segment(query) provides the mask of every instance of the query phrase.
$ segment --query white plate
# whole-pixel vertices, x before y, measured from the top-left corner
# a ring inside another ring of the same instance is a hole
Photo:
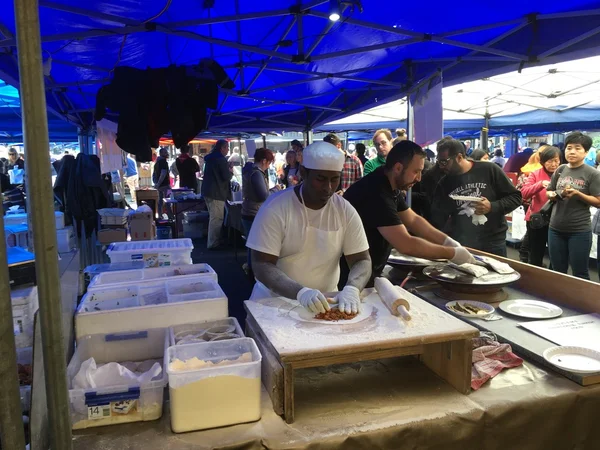
[[[482,201],[482,198],[478,197],[471,196],[455,195],[450,195],[450,198],[457,201],[465,201],[478,202]]]
[[[361,303],[361,310],[359,314],[351,320],[329,321],[315,319],[316,314],[299,305],[289,312],[291,318],[304,322],[317,323],[323,325],[347,325],[356,323],[366,319],[370,316],[373,310],[373,305],[366,303]]]
[[[471,318],[485,317],[495,312],[495,308],[489,304],[475,301],[463,300],[459,300],[457,301],[453,301],[446,303],[445,308],[451,312],[460,316]],[[466,304],[481,308],[486,311],[478,314],[472,314],[462,313],[458,311],[451,309],[451,307],[458,303],[460,305]]]
[[[588,348],[573,346],[559,346],[552,347],[544,351],[543,355],[546,360],[552,364],[560,368],[571,372],[584,373],[595,373],[600,372],[600,352]]]
[[[541,319],[548,319],[561,316],[563,312],[561,308],[552,304],[540,301],[522,299],[524,300],[508,300],[499,304],[499,308],[503,311],[512,315],[526,318]]]

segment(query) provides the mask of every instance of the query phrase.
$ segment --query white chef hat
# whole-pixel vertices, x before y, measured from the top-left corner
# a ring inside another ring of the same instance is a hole
[[[338,172],[342,171],[345,160],[345,156],[343,152],[335,146],[329,143],[320,141],[311,144],[306,147],[303,152],[303,160],[302,164],[305,168],[310,169],[330,171]]]

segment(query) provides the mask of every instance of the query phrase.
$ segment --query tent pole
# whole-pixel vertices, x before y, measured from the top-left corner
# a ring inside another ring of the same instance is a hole
[[[488,141],[489,123],[490,115],[486,112],[484,119],[485,120],[484,127],[482,127],[480,134],[481,148],[485,151],[487,152],[489,148],[488,147]]]
[[[92,143],[92,134],[88,128],[80,128],[78,134],[78,138],[80,150],[81,153],[90,155],[94,153],[94,149]]]
[[[56,227],[54,218],[53,197],[51,185],[48,130],[42,59],[38,0],[14,0],[22,110],[25,152],[27,157],[27,175],[28,209],[33,225],[34,244],[43,348],[44,367],[46,386],[50,444],[53,449],[67,450],[72,449],[72,440],[66,369],[66,356],[61,328],[63,320],[61,307],[62,303],[60,290]]]
[[[309,128],[307,128],[304,133],[305,137],[304,139],[307,147],[309,145],[313,142],[313,131]]]
[[[406,103],[407,107],[407,126],[406,131],[407,129],[407,139],[413,141],[414,139],[414,110],[411,98],[411,94],[409,93],[406,98],[408,99]],[[408,207],[412,207],[412,188],[409,188],[406,197],[406,202]]]

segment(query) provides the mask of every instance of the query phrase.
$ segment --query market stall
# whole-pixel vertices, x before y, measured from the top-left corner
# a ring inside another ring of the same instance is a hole
[[[249,314],[245,334],[254,338],[262,357],[262,384],[260,420],[226,427],[179,434],[173,432],[172,403],[165,402],[162,418],[156,421],[113,427],[103,427],[77,431],[74,436],[74,448],[90,450],[112,448],[149,449],[324,448],[389,448],[492,449],[497,447],[539,449],[571,447],[594,448],[600,435],[593,424],[593,413],[600,398],[600,377],[557,368],[539,356],[555,343],[545,338],[517,327],[517,320],[500,308],[496,312],[502,319],[493,321],[459,316],[446,308],[447,299],[439,294],[443,286],[431,279],[408,281],[405,287],[415,294],[403,294],[409,305],[410,320],[393,314],[378,292],[373,290],[363,292],[363,314],[345,323],[319,322],[292,302],[279,297],[245,303]],[[516,297],[542,300],[564,310],[563,319],[598,312],[596,284],[513,261],[503,260],[519,273],[519,279],[495,287],[512,299]],[[474,328],[495,332],[501,342],[510,342],[517,353],[527,359],[522,365],[502,372],[478,389],[467,394],[471,385],[471,338],[478,335]],[[383,275],[397,285],[403,281],[406,275],[388,265]],[[489,286],[477,296],[481,303],[499,306]],[[222,392],[209,404],[198,403],[198,416],[204,416],[203,409],[214,407],[213,401],[232,401]]]

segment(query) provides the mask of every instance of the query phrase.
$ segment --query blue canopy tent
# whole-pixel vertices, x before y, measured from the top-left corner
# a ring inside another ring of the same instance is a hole
[[[549,130],[553,132],[566,132],[578,129],[591,131],[592,130],[600,130],[600,104],[591,104],[580,107],[561,110],[536,110],[514,115],[500,116],[490,119],[490,127],[496,129],[509,129],[515,132],[541,132]]]
[[[22,142],[23,137],[22,130],[22,124],[20,103],[18,90],[0,80],[0,143],[11,143]],[[77,129],[74,125],[67,122],[61,118],[49,117],[49,121],[48,125],[50,142],[76,142],[78,139]]]
[[[398,14],[390,10],[390,4],[382,0],[333,2],[326,0],[274,0],[269,2],[140,0],[92,0],[83,4],[77,0],[41,1],[41,31],[46,70],[45,79],[49,114],[67,121],[84,130],[91,130],[96,91],[108,81],[114,68],[120,64],[140,68],[181,64],[194,65],[200,58],[212,57],[222,65],[236,84],[234,89],[221,91],[218,109],[210,115],[208,129],[217,131],[307,130],[366,109],[376,103],[400,98],[441,72],[446,86],[546,62],[568,60],[576,56],[595,54],[600,50],[600,10],[595,2],[588,0],[529,2],[506,0],[501,7],[472,0],[459,3],[437,3],[433,11],[430,4],[415,2],[402,5]],[[13,4],[7,1],[0,19],[0,78],[18,87],[18,75]],[[340,6],[341,18],[336,23],[329,18],[332,6]],[[470,24],[461,30],[457,24]]]

